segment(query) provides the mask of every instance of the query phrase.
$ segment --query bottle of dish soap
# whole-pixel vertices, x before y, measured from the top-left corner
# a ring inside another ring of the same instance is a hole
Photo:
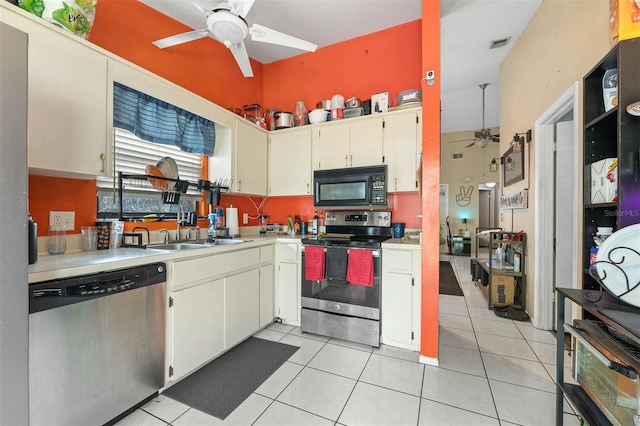
[[[208,230],[208,236],[211,238],[216,236],[216,231],[215,227],[216,223],[216,214],[214,213],[209,213],[209,222],[210,222]]]

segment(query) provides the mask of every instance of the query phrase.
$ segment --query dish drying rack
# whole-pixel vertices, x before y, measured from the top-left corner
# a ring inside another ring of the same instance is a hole
[[[119,171],[118,178],[118,188],[119,216],[120,220],[124,220],[123,205],[123,190],[129,188],[160,191],[163,204],[175,205],[179,203],[182,194],[185,194],[190,188],[200,192],[205,192],[207,196],[207,204],[219,204],[220,194],[229,192],[229,188],[232,180],[228,180],[228,185],[222,185],[219,183],[201,179],[196,183],[186,180],[176,179],[144,174],[126,174]],[[164,182],[167,184],[160,186],[168,188],[165,190],[156,189],[158,185],[152,185],[150,181],[159,182]]]

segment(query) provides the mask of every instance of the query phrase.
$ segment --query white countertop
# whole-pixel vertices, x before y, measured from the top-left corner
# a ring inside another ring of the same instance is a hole
[[[302,240],[300,236],[290,237],[292,236],[271,234],[265,235],[258,234],[256,235],[247,235],[240,238],[246,242],[231,245],[215,246],[179,251],[159,251],[140,248],[120,248],[105,250],[83,251],[69,251],[61,255],[40,255],[36,263],[28,266],[28,282],[32,283],[123,268],[133,267],[156,262],[165,262],[242,249],[260,246],[272,242],[298,243]]]
[[[382,248],[388,247],[391,248],[401,248],[406,249],[421,250],[421,245],[419,240],[412,240],[397,238],[393,238],[388,240],[387,240],[382,243]]]

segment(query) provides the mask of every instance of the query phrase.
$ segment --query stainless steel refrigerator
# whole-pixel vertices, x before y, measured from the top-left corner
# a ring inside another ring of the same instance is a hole
[[[28,174],[27,169],[27,66],[28,38],[26,34],[0,21],[0,425],[25,425],[29,423],[28,384],[28,289],[27,270],[28,266],[27,189]]]

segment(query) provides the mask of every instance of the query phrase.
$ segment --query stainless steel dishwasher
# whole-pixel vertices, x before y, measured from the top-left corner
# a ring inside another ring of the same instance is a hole
[[[166,268],[163,262],[138,267],[36,283],[29,285],[29,361],[30,425],[95,425],[107,423],[153,396],[164,385],[165,319],[165,294]]]

